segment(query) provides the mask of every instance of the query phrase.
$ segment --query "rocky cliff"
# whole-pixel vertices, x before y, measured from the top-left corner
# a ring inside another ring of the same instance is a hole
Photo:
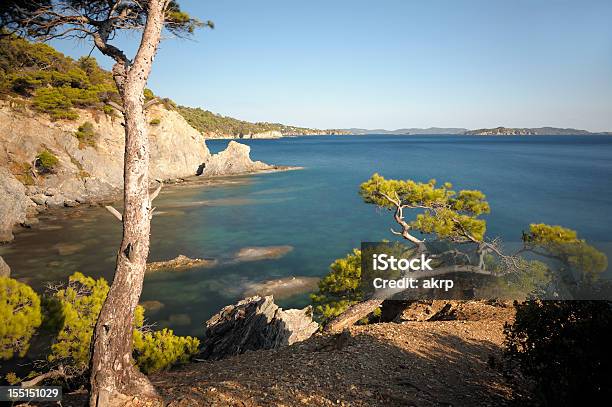
[[[120,113],[107,114],[92,110],[78,110],[79,119],[75,121],[52,121],[47,116],[33,111],[14,100],[0,102],[0,194],[0,241],[12,240],[12,228],[14,224],[23,224],[43,207],[68,206],[116,198],[122,187],[124,138],[123,120]],[[162,105],[155,105],[147,113],[150,124],[151,158],[151,179],[168,180],[201,174],[206,176],[244,173],[275,168],[260,162],[252,162],[249,157],[249,148],[234,142],[226,151],[214,155],[210,154],[202,134],[189,125],[177,111],[167,109]]]

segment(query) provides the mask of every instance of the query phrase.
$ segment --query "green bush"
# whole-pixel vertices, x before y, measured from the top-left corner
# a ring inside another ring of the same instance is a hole
[[[86,146],[90,146],[95,147],[95,136],[94,127],[91,122],[87,121],[80,125],[75,133],[75,137],[79,140],[79,148],[83,148]]]
[[[50,326],[55,326],[59,333],[51,348],[51,353],[48,357],[49,362],[60,363],[77,371],[84,372],[89,364],[89,354],[91,341],[98,316],[109,289],[108,283],[102,278],[95,280],[78,272],[70,276],[67,286],[56,291],[53,295],[49,309],[54,309],[50,314]],[[199,342],[196,338],[175,336],[171,330],[165,330],[153,332],[143,330],[144,320],[144,308],[138,306],[135,313],[134,330],[134,358],[143,372],[150,373],[163,369],[175,363],[183,362],[198,351]]]
[[[45,173],[52,172],[55,168],[55,167],[59,162],[59,160],[54,154],[47,150],[44,150],[36,156],[36,167],[41,173]]]
[[[30,339],[40,325],[42,320],[40,304],[40,299],[36,293],[27,285],[7,277],[0,277],[0,359],[10,359],[16,354],[21,357],[25,356],[29,346]]]
[[[327,323],[350,307],[363,299],[363,293],[360,288],[361,278],[361,251],[354,248],[353,253],[349,254],[344,258],[335,260],[330,267],[330,273],[321,280],[318,285],[318,292],[310,295],[314,306],[314,312],[315,318],[323,324]]]
[[[104,105],[103,107],[103,111],[106,115],[113,116],[115,115],[115,110],[112,106],[108,105]]]
[[[73,117],[77,113],[72,110],[73,105],[69,97],[61,90],[57,88],[42,88],[37,91],[33,100],[33,107],[40,112],[49,113],[53,119],[68,119]]]
[[[153,119],[148,123],[152,126],[158,126],[161,122],[162,121],[158,118],[155,118]]]
[[[27,97],[33,97],[33,106],[39,111],[50,114],[53,119],[64,119],[75,120],[78,116],[72,107],[92,107],[103,109],[103,102],[110,100],[118,101],[118,93],[111,73],[100,68],[94,58],[82,58],[77,61],[63,55],[49,46],[41,44],[32,44],[25,40],[12,36],[1,36],[0,41],[0,93],[9,94],[15,94]]]
[[[612,360],[609,348],[612,341],[612,303],[605,301],[531,301],[520,304],[515,304],[516,312],[515,322],[505,327],[506,343],[506,354],[511,361],[517,362],[521,370],[536,382],[541,404],[554,406],[601,405],[601,401],[612,398]]]
[[[174,364],[187,362],[190,358],[198,352],[200,343],[197,338],[189,337],[182,337],[174,335],[172,330],[166,329],[160,331],[150,332],[143,332],[139,330],[134,330],[134,344],[135,358],[138,365],[143,372],[147,374],[153,373],[164,369]]]
[[[104,301],[109,290],[108,285],[104,279],[95,280],[77,272],[70,276],[67,285],[53,293],[50,303],[55,303],[55,310],[50,313],[50,325],[58,330],[58,334],[51,348],[51,352],[48,356],[49,362],[57,362],[72,367],[78,371],[85,371],[89,363],[89,350],[95,324]]]
[[[147,88],[145,88],[143,94],[144,92],[144,97],[146,102],[147,101],[151,100],[155,98],[155,96],[152,90]]]

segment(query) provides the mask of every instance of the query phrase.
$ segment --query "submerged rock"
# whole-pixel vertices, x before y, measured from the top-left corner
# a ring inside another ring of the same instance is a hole
[[[192,268],[201,267],[210,267],[214,266],[218,262],[213,259],[190,258],[184,255],[180,255],[175,258],[167,261],[154,262],[147,264],[147,272],[154,272],[163,270],[184,271]]]
[[[300,310],[296,309],[283,310],[275,304],[272,296],[261,297],[255,296],[243,300],[234,305],[230,305],[225,307],[206,322],[201,356],[207,359],[217,360],[249,351],[278,348],[308,339],[318,330],[318,324],[312,320],[312,306]]]
[[[298,294],[314,290],[317,286],[320,279],[316,277],[287,277],[285,278],[271,280],[259,283],[248,283],[245,288],[245,296],[249,297],[256,295],[263,295],[261,296],[272,295],[278,299],[287,298],[292,296]]]
[[[170,324],[176,326],[186,326],[191,324],[191,317],[187,314],[172,314],[168,319]]]
[[[11,271],[10,267],[8,265],[0,255],[0,277],[10,277]]]
[[[293,247],[288,245],[283,246],[251,247],[246,247],[239,250],[235,255],[235,261],[243,262],[248,261],[256,261],[266,259],[277,259],[283,256],[293,250]]]
[[[165,306],[162,302],[155,300],[148,300],[140,303],[140,304],[146,311],[151,312],[156,312],[160,310]]]
[[[85,248],[85,244],[77,243],[59,243],[55,245],[54,246],[60,256],[65,256],[74,254],[80,251]]]

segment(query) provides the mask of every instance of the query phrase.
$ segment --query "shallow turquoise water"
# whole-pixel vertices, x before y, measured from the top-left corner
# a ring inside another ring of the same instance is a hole
[[[241,297],[246,283],[286,276],[323,276],[332,261],[358,246],[360,242],[393,238],[388,229],[393,225],[390,214],[362,203],[357,193],[359,185],[377,171],[386,177],[408,178],[423,181],[433,178],[452,182],[456,188],[476,188],[486,193],[492,208],[488,221],[489,236],[500,236],[506,241],[517,241],[530,223],[539,222],[563,225],[574,229],[611,255],[607,242],[612,228],[609,219],[612,202],[612,137],[594,136],[463,137],[457,136],[328,136],[240,141],[252,146],[252,158],[280,165],[304,166],[303,170],[222,179],[219,183],[207,186],[192,184],[165,189],[156,202],[160,214],[153,219],[151,260],[169,259],[179,254],[220,259],[220,266],[179,273],[160,273],[146,277],[142,300],[161,300],[165,308],[148,315],[148,321],[173,328],[180,334],[202,335],[202,323],[215,311]],[[19,234],[15,242],[0,248],[0,253],[13,268],[13,276],[29,282],[40,291],[44,282],[63,279],[76,270],[92,276],[112,277],[115,250],[120,238],[120,225],[102,208],[83,208],[46,214],[37,228]],[[291,245],[295,249],[283,258],[238,264],[229,262],[233,253],[245,246]],[[282,301],[283,306],[302,306],[308,302],[306,294]],[[223,149],[228,141],[216,140],[207,143],[213,152]]]

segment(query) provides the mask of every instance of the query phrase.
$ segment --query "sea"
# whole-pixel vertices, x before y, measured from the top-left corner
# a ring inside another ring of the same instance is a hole
[[[222,307],[241,299],[250,285],[284,277],[321,277],[327,274],[331,263],[359,246],[362,241],[394,240],[389,229],[394,225],[391,213],[363,202],[358,193],[360,184],[376,172],[388,178],[449,182],[457,189],[478,189],[485,193],[492,211],[487,216],[487,236],[517,243],[530,223],[545,223],[564,226],[577,230],[580,236],[612,256],[609,242],[612,229],[612,136],[540,136],[366,135],[361,136],[309,136],[239,141],[251,146],[251,158],[271,164],[302,167],[298,170],[192,181],[164,188],[155,203],[157,215],[152,220],[150,261],[168,260],[182,254],[191,257],[217,259],[217,266],[183,271],[152,273],[145,278],[142,301],[155,301],[159,309],[146,313],[147,322],[158,327],[169,327],[178,334],[202,336],[205,321]],[[12,268],[12,277],[29,284],[41,293],[48,284],[65,282],[76,270],[90,277],[112,279],[116,254],[121,237],[121,226],[103,207],[80,207],[43,213],[39,224],[18,233],[14,242],[0,247],[0,254]],[[236,253],[244,247],[291,246],[292,250],[281,257],[247,262],[236,261]],[[278,301],[282,307],[303,307],[310,303],[307,291]],[[222,151],[230,140],[211,140],[206,143],[212,152]]]

